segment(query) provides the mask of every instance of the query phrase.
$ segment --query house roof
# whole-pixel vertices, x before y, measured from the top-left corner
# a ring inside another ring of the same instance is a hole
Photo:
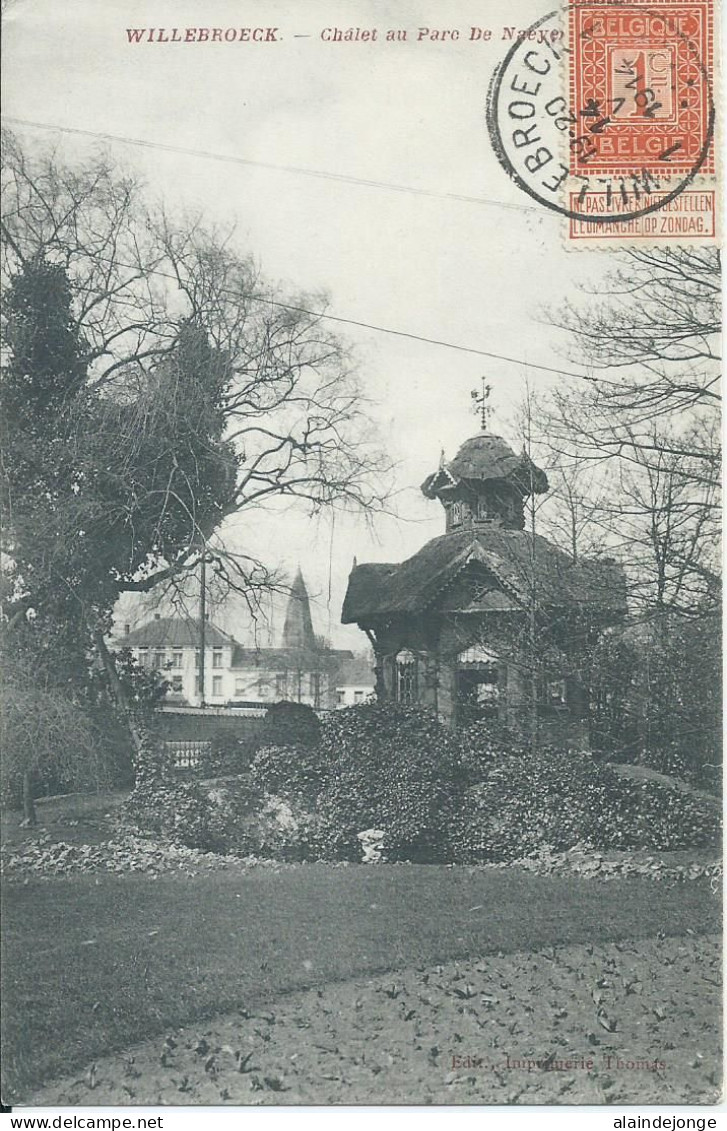
[[[177,647],[190,646],[199,647],[200,639],[200,622],[198,618],[160,617],[148,622],[121,638],[119,642],[121,647],[152,647],[156,646]],[[211,647],[237,644],[234,637],[208,622],[205,626],[205,645]]]
[[[321,670],[325,668],[333,667],[352,658],[354,654],[349,650],[344,650],[320,648],[316,649],[272,648],[246,648],[236,644],[232,654],[231,669],[248,669],[253,668],[285,670],[291,668],[299,668],[303,670]]]
[[[344,660],[341,664],[337,674],[337,687],[350,687],[355,686],[362,687],[375,686],[374,669],[374,662],[372,657],[357,655],[352,655],[351,659]]]
[[[700,615],[696,615],[672,609],[665,609],[660,611],[656,610],[629,619],[620,624],[610,627],[604,635],[604,639],[618,639],[626,641],[638,648],[649,648],[662,645],[664,638],[674,640],[677,634],[688,632],[697,633],[705,628],[714,632],[719,640],[722,621],[720,611],[706,611]]]
[[[240,645],[234,637],[208,622],[205,627],[205,644],[209,647],[232,646],[231,668],[247,669],[257,667],[266,669],[277,668],[283,669],[302,666],[314,670],[333,666],[353,659],[353,652],[346,649],[328,649],[324,647],[296,648],[291,647],[275,648],[250,648]],[[199,647],[200,633],[200,621],[195,618],[160,617],[148,622],[119,640],[118,647]]]
[[[502,590],[516,607],[524,608],[530,599],[534,566],[538,604],[562,608],[572,605],[622,611],[626,608],[625,578],[620,566],[610,561],[583,561],[574,564],[568,555],[537,534],[534,539],[528,532],[492,527],[446,534],[430,541],[417,553],[400,564],[363,564],[352,569],[342,612],[342,623],[360,623],[386,615],[419,613],[433,603],[460,572],[473,562],[477,562],[492,576],[496,588]],[[489,604],[493,611],[503,604],[494,600]]]
[[[444,462],[438,471],[428,477],[422,485],[422,491],[427,498],[434,498],[442,488],[454,487],[463,481],[474,481],[509,480],[525,494],[545,492],[549,487],[545,473],[532,462],[526,453],[516,454],[502,437],[488,433],[481,433],[464,442],[455,457],[449,462]]]

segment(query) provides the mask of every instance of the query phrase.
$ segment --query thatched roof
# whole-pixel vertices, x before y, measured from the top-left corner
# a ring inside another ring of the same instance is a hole
[[[549,489],[546,474],[532,462],[524,451],[518,456],[502,437],[487,433],[482,433],[464,442],[455,457],[426,479],[421,488],[426,497],[434,498],[442,488],[457,486],[461,482],[482,482],[494,480],[508,480],[520,489],[524,494],[541,493]]]
[[[383,615],[419,613],[431,606],[463,570],[475,561],[490,576],[494,588],[510,599],[504,603],[493,598],[488,607],[493,610],[528,606],[535,571],[537,604],[554,608],[577,606],[622,612],[626,609],[625,579],[621,567],[611,561],[584,561],[574,564],[568,555],[537,534],[534,539],[528,532],[492,527],[449,533],[432,540],[412,557],[400,564],[366,564],[355,567],[351,573],[342,613],[342,623],[366,623]]]

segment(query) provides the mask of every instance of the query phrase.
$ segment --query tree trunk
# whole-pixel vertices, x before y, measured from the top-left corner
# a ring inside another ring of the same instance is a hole
[[[143,739],[140,731],[135,722],[133,713],[131,709],[122,684],[118,676],[113,658],[109,652],[101,631],[97,628],[94,632],[94,638],[99,654],[109,679],[109,685],[113,696],[126,721],[137,756],[143,753]]]
[[[23,825],[27,827],[34,827],[37,823],[37,817],[34,800],[34,794],[32,776],[32,770],[25,770],[22,783],[23,817]]]

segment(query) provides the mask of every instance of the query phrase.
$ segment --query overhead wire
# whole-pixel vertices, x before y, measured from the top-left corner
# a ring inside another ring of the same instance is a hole
[[[438,191],[390,182],[298,166],[262,161],[250,158],[181,146],[122,135],[34,121],[3,114],[3,121],[26,128],[38,129],[122,144],[148,149],[152,149],[226,163],[354,185],[437,199],[498,207],[508,210],[545,215],[545,210],[534,206],[463,194]]]
[[[3,121],[22,127],[93,138],[100,141],[121,143],[142,148],[153,149],[206,159],[335,181],[355,185],[461,202],[499,207],[518,211],[542,213],[542,209],[488,198],[449,193],[443,193],[382,181],[296,166],[262,162],[247,158],[110,133],[35,121],[2,114]],[[360,319],[348,318],[277,301],[267,296],[245,296],[256,302],[265,302],[274,307],[341,324],[471,354],[554,374],[592,382],[596,380],[593,376],[508,356],[478,348],[380,325]],[[160,277],[177,281],[173,275],[156,268],[151,270]],[[135,269],[132,265],[119,263],[118,266]],[[234,294],[230,289],[222,288],[223,293]],[[99,257],[100,262],[109,262]]]
[[[317,319],[385,334],[504,362],[592,383],[613,384],[604,378],[534,362],[484,349],[384,326],[371,322],[330,314],[325,311],[317,311],[292,303],[286,303],[266,295],[246,294],[244,300],[268,305],[280,309],[302,314]],[[133,271],[137,271],[139,266],[96,254],[97,262]],[[148,266],[147,272],[176,284],[180,281],[172,272],[165,271],[158,267]],[[220,287],[219,292],[239,299],[239,293],[229,287]],[[123,300],[116,295],[114,301],[123,305]],[[80,290],[90,288],[75,287]]]

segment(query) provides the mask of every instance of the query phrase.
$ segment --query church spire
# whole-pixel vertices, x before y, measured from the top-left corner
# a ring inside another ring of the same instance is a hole
[[[300,567],[299,566],[291,589],[286,612],[283,631],[283,647],[300,651],[311,651],[315,649],[316,645],[311,615],[309,597]]]

